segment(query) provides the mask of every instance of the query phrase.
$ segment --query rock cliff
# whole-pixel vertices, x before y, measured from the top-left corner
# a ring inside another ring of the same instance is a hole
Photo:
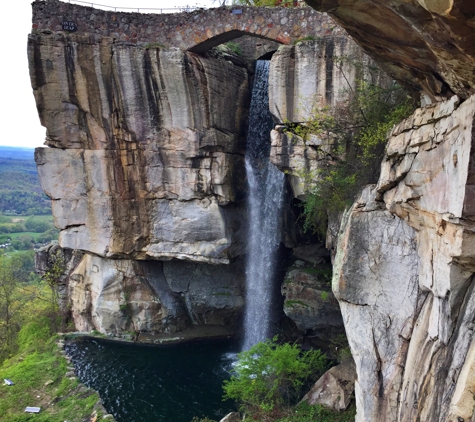
[[[62,253],[69,276],[63,280],[63,310],[70,309],[76,328],[86,331],[94,329],[113,335],[131,331],[146,333],[181,331],[193,325],[218,325],[237,328],[244,304],[243,298],[246,222],[244,154],[252,70],[246,57],[251,60],[276,48],[275,38],[270,37],[265,44],[242,41],[246,54],[241,58],[222,47],[199,54],[152,42],[162,33],[152,26],[154,19],[184,29],[176,22],[181,16],[172,14],[170,23],[164,16],[132,14],[97,13],[82,21],[77,33],[62,32],[58,15],[90,16],[94,9],[57,2],[35,2],[33,30],[28,45],[31,81],[41,122],[47,129],[46,148],[37,149],[35,157],[44,191],[51,198],[55,223],[60,230],[59,245],[64,249],[46,248],[38,257],[39,271],[46,271],[52,255]],[[323,95],[319,103],[331,103],[341,90],[340,81],[328,73],[333,58],[357,47],[335,26],[330,18],[307,9],[303,11],[280,9],[281,17],[272,15],[284,29],[289,25],[284,17],[297,15],[319,25],[308,33],[325,35],[318,42],[305,43],[277,52],[271,78],[275,87],[273,110],[288,110],[288,119],[296,119],[297,97]],[[302,322],[301,331],[323,328],[319,317],[335,318],[335,327],[342,328],[336,300],[324,302],[319,295],[332,295],[327,287],[311,277],[305,283],[305,291],[315,290],[314,311],[288,308],[288,315]],[[287,208],[285,244],[289,249],[307,241],[295,228],[292,210]],[[298,280],[284,291],[289,305],[296,300],[303,285]],[[318,61],[321,71],[319,76],[307,81],[312,63]],[[304,258],[309,269],[329,260],[327,253],[317,265],[311,257]],[[193,14],[183,14],[183,24],[194,26]],[[286,79],[296,88],[291,92],[281,91]],[[292,38],[307,34],[303,28],[292,30]],[[202,20],[226,9],[198,14]],[[80,251],[80,258],[70,262],[69,257],[74,251]],[[294,64],[293,50],[298,51],[298,65]],[[296,109],[287,108],[291,95]],[[128,39],[125,35],[137,31],[136,38]]]
[[[367,187],[343,220],[334,268],[333,289],[340,304],[358,375],[356,386],[358,421],[447,421],[470,420],[475,402],[472,394],[473,376],[470,369],[473,364],[472,322],[475,296],[473,292],[474,251],[473,195],[471,187],[473,176],[473,155],[472,151],[475,105],[475,98],[471,97],[462,104],[458,97],[420,110],[392,130],[378,185]]]
[[[473,317],[474,232],[473,191],[473,135],[475,107],[473,69],[473,3],[468,1],[339,1],[311,1],[317,9],[327,11],[352,35],[358,43],[398,80],[422,94],[422,102],[426,105],[393,129],[389,138],[378,184],[366,188],[342,221],[334,267],[333,290],[340,305],[358,377],[356,384],[357,422],[396,421],[473,421]]]
[[[475,4],[469,0],[308,0],[308,4],[318,10],[328,12],[363,48],[368,54],[374,58],[396,79],[417,92],[422,91],[434,101],[449,97],[455,93],[464,99],[473,93],[475,78],[473,71],[475,56],[474,44],[475,38],[473,17],[475,12]]]
[[[61,229],[59,242],[62,247],[87,252],[71,276],[69,292],[74,320],[78,328],[87,330],[95,328],[103,332],[140,331],[177,331],[196,321],[206,324],[234,324],[242,308],[242,271],[236,269],[239,263],[218,270],[209,278],[207,264],[229,264],[244,253],[242,238],[245,222],[242,217],[243,199],[245,125],[249,100],[248,73],[246,67],[215,56],[201,56],[176,49],[130,45],[98,36],[71,35],[42,33],[30,36],[29,45],[32,84],[41,120],[47,129],[47,148],[38,148],[35,157],[44,191],[51,198],[56,227]],[[141,264],[138,260],[165,260],[177,259],[199,263],[177,273],[172,262],[165,270],[162,263]],[[164,273],[175,274],[165,280]]]
[[[105,38],[55,34],[31,35],[29,46],[32,82],[42,123],[48,130],[46,144],[55,148],[38,149],[35,157],[45,193],[52,198],[56,226],[61,229],[60,246],[89,251],[104,257],[183,259],[212,263],[228,263],[230,258],[237,255],[239,230],[235,223],[236,206],[231,204],[244,195],[242,188],[244,127],[248,98],[248,78],[246,70],[227,61],[201,57],[175,49],[143,48],[117,43]],[[226,108],[231,97],[236,104]]]

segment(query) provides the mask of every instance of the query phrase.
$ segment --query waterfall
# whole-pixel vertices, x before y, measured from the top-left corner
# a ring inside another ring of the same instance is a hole
[[[249,223],[246,271],[246,305],[244,325],[244,342],[243,349],[247,350],[255,344],[270,337],[271,306],[273,287],[277,264],[276,257],[280,241],[280,217],[283,201],[284,175],[269,162],[270,142],[269,136],[272,123],[269,107],[268,90],[269,61],[257,61],[254,85],[252,92],[246,152],[245,160],[249,194],[248,205],[248,219]]]

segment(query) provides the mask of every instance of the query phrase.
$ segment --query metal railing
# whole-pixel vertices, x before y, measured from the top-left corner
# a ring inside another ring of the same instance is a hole
[[[100,4],[87,1],[77,0],[62,0],[67,1],[72,4],[76,4],[85,5],[101,9],[108,8],[104,10],[112,10],[116,12],[125,11],[136,11],[139,13],[146,13],[146,11],[154,11],[159,13],[190,12],[201,9],[206,9],[209,7],[197,5],[193,6],[186,6],[170,8],[155,8],[119,7]],[[286,5],[290,5],[294,7],[309,7],[303,0],[284,0],[277,4],[277,6],[285,7]],[[232,7],[240,7],[240,5],[233,4],[225,6]],[[219,7],[220,3],[216,6]]]
[[[205,9],[208,7],[199,5],[193,6],[186,6],[170,8],[155,8],[119,7],[100,4],[87,1],[75,0],[67,0],[69,3],[74,4],[84,5],[100,9],[108,8],[104,10],[112,10],[116,12],[125,11],[136,11],[139,13],[146,13],[146,11],[154,11],[154,13],[164,13],[189,12],[200,9]]]

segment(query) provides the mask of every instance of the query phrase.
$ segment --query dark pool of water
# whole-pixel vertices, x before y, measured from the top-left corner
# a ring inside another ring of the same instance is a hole
[[[238,345],[229,341],[214,341],[168,346],[151,346],[128,344],[85,338],[66,345],[66,352],[71,358],[81,382],[97,391],[100,395],[107,410],[120,422],[190,422],[194,416],[203,417],[219,420],[229,411],[233,411],[234,403],[222,401],[222,382],[229,377],[229,373]]]

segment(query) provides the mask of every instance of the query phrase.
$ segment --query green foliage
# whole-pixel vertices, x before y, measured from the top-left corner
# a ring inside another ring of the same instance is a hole
[[[285,306],[288,307],[293,308],[300,307],[309,308],[311,307],[307,304],[299,300],[285,300]]]
[[[295,401],[300,396],[302,389],[319,376],[327,367],[326,357],[318,350],[302,352],[297,345],[287,343],[279,345],[276,338],[257,344],[247,351],[241,352],[238,356],[238,361],[231,379],[225,382],[223,388],[225,393],[224,398],[237,400],[241,409],[254,418],[266,415],[279,413]]]
[[[320,405],[310,406],[308,403],[304,402],[289,411],[287,415],[274,421],[277,422],[353,422],[356,414],[356,407],[353,403],[345,412],[337,412],[326,409]]]
[[[34,248],[37,243],[47,243],[58,238],[59,231],[53,226],[53,219],[51,215],[46,215],[40,216],[37,215],[33,216],[1,216],[0,223],[0,244],[10,243],[12,248],[16,250],[30,250]]]
[[[233,52],[238,55],[242,55],[242,50],[240,45],[234,42],[229,42],[225,43],[225,45],[227,48]]]
[[[317,37],[311,36],[307,36],[300,39],[294,41],[293,43],[294,45],[298,44],[302,42],[309,41],[313,41],[318,39]]]
[[[40,317],[23,325],[18,334],[17,342],[19,347],[20,352],[29,350],[29,351],[42,349],[44,345],[51,337],[52,333],[50,321],[46,316],[40,316]]]
[[[31,149],[27,149],[7,147],[0,147],[0,212],[6,213],[10,215],[47,214],[51,214],[51,208],[50,201],[43,192],[39,180],[33,156],[34,151]]]
[[[91,415],[93,407],[98,400],[97,393],[78,391],[78,381],[65,377],[67,370],[67,361],[60,355],[54,339],[49,300],[44,300],[48,292],[46,284],[31,280],[32,252],[19,252],[12,257],[0,256],[0,381],[4,378],[12,379],[16,385],[9,387],[0,386],[0,422],[30,421],[33,416],[24,413],[25,406],[41,406],[41,413],[34,416],[35,421],[46,422],[61,422],[67,420],[71,422],[81,422]]]
[[[299,174],[307,186],[306,198],[303,204],[304,230],[325,234],[328,215],[338,213],[350,206],[359,190],[366,184],[375,183],[378,179],[388,133],[393,126],[411,114],[415,108],[412,100],[399,85],[384,78],[381,71],[370,66],[352,62],[342,58],[337,64],[344,79],[348,80],[345,73],[349,66],[354,66],[357,77],[355,85],[348,83],[345,100],[333,109],[315,107],[311,110],[312,120],[299,124],[286,123],[288,133],[297,135],[305,141],[312,135],[318,136],[326,146],[320,148],[322,167],[315,173]]]
[[[31,301],[36,295],[36,290],[34,286],[27,285],[26,282],[31,278],[29,270],[29,260],[31,257],[26,254],[20,254],[13,257],[0,256],[0,363],[6,358],[15,353],[18,347],[17,341],[17,336],[28,312],[28,306]]]
[[[54,331],[58,331],[58,323],[66,324],[66,316],[61,316],[59,308],[59,295],[58,286],[64,271],[65,261],[59,249],[54,254],[50,254],[48,266],[48,271],[45,272],[42,277],[42,281],[48,286],[49,294],[48,302],[49,300],[50,310],[50,317],[54,327]]]
[[[61,356],[53,338],[46,341],[44,337],[41,343],[32,343],[33,347],[28,347],[23,353],[19,354],[4,362],[0,367],[0,379],[7,378],[11,379],[15,382],[15,386],[7,387],[0,386],[2,390],[0,394],[0,422],[25,421],[33,420],[40,422],[62,422],[66,420],[73,422],[81,422],[85,420],[90,420],[94,405],[98,402],[99,398],[95,392],[91,391],[85,392],[79,389],[78,380],[65,377],[67,370],[67,361]],[[25,406],[41,406],[41,412],[34,416],[24,413]]]
[[[333,266],[329,265],[326,268],[325,266],[318,268],[314,268],[304,267],[299,269],[304,272],[309,274],[314,275],[320,280],[318,281],[323,281],[329,284],[331,284],[332,278],[332,267]]]
[[[160,43],[148,43],[143,47],[146,49],[166,49],[165,45],[164,45]]]

